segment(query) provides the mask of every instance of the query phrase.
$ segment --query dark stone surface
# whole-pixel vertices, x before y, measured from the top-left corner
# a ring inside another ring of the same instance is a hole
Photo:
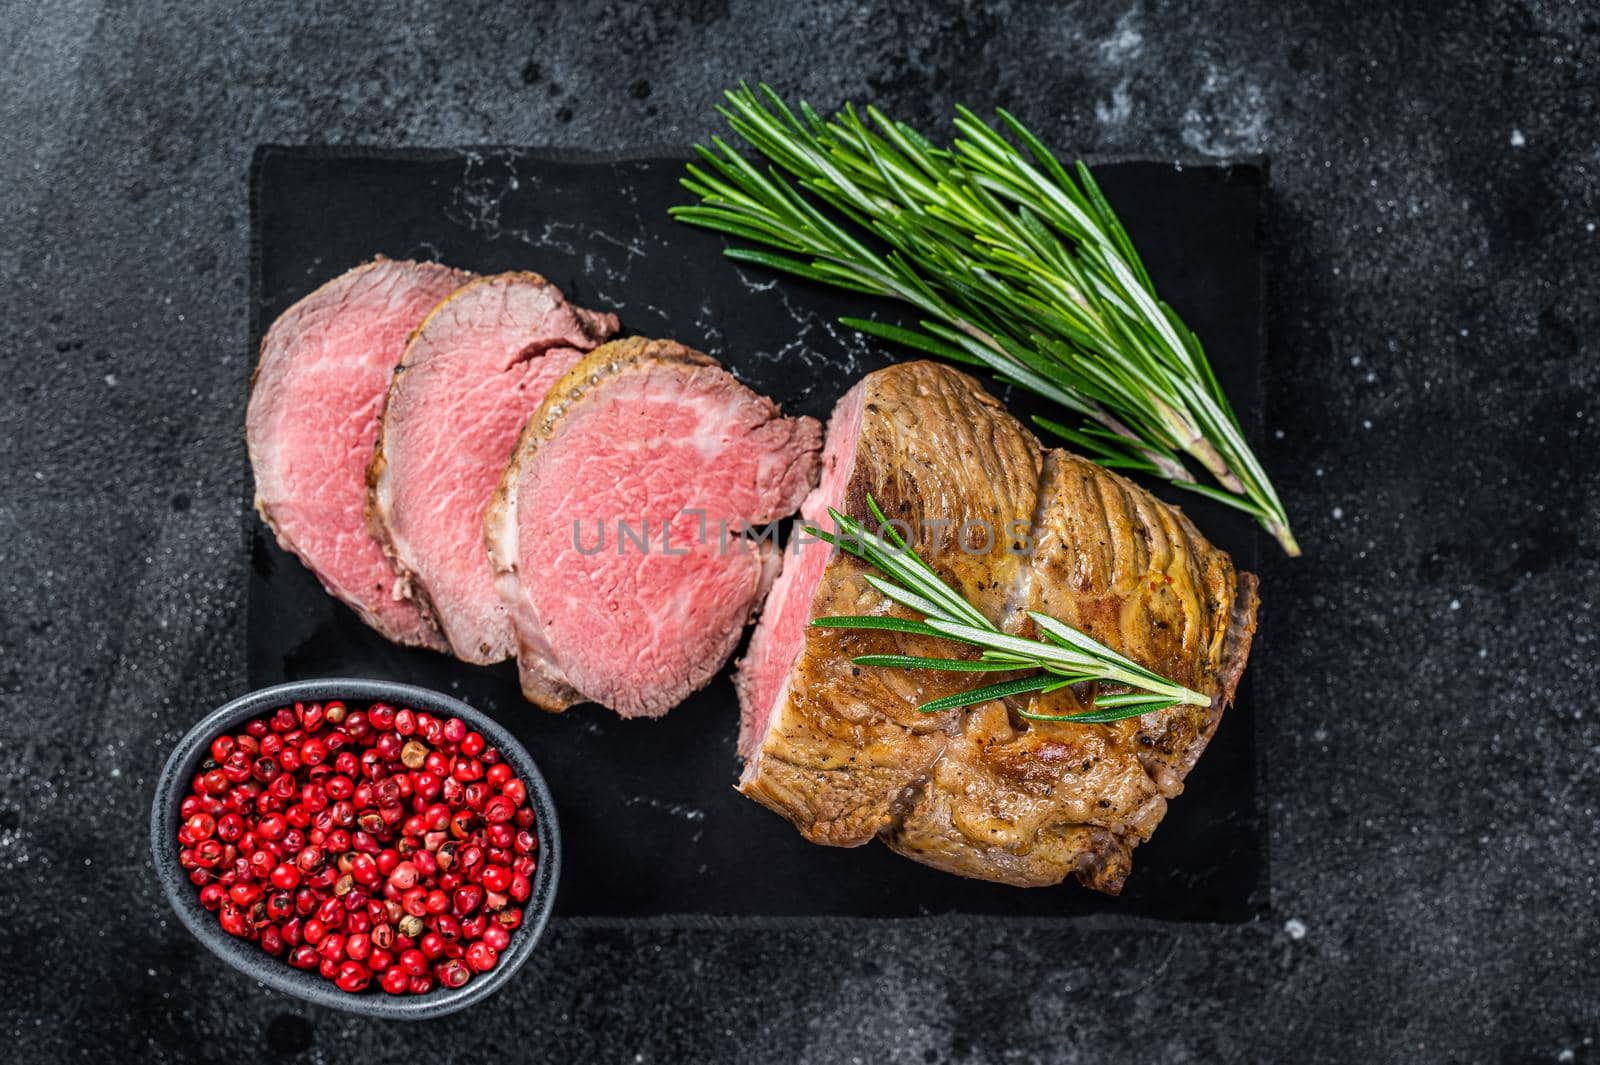
[[[1600,215],[1600,14],[1573,4],[1068,4],[543,6],[423,0],[376,13],[272,5],[7,3],[0,21],[0,338],[0,942],[7,958],[2,1031],[11,1060],[1001,1061],[1586,1061],[1600,1056],[1600,905],[1597,901],[1597,559]],[[1253,666],[1271,773],[1273,918],[1247,927],[1007,930],[880,925],[839,932],[624,932],[555,927],[538,961],[493,1001],[441,1022],[401,1028],[306,1009],[217,964],[169,915],[146,861],[142,819],[165,751],[203,710],[235,692],[242,675],[241,423],[247,370],[245,172],[257,142],[640,144],[705,136],[713,92],[738,76],[763,76],[822,105],[870,97],[929,127],[956,101],[1005,104],[1064,147],[1162,157],[1265,151],[1273,160],[1273,295],[1266,459],[1308,555],[1265,562],[1265,622]]]

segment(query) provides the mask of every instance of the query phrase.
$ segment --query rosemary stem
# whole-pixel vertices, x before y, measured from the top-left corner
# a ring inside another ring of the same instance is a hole
[[[1302,552],[1300,547],[1288,526],[1274,519],[1268,519],[1265,523],[1265,527],[1289,557],[1300,557]]]
[[[1142,438],[1135,433],[1115,417],[1097,405],[1094,415],[1095,419],[1112,432],[1128,440],[1138,446],[1139,451],[1157,471],[1158,475],[1167,480],[1182,483],[1193,483],[1195,479],[1192,473],[1179,462],[1151,450],[1144,446]]]
[[[1217,481],[1227,491],[1241,495],[1246,495],[1246,489],[1211,443],[1202,436],[1197,436],[1183,449],[1189,454],[1193,456]]]

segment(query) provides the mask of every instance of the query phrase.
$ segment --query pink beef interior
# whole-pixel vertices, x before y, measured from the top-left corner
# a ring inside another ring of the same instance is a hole
[[[433,628],[410,600],[394,597],[396,573],[365,523],[366,469],[373,452],[393,368],[400,360],[407,336],[439,301],[471,276],[437,264],[381,260],[338,277],[286,312],[268,332],[250,399],[246,427],[259,504],[285,546],[299,555],[335,596],[353,605],[391,639],[414,644],[438,644]]]
[[[456,655],[472,662],[493,662],[509,656],[514,646],[507,609],[496,590],[484,542],[483,515],[526,419],[539,407],[548,391],[597,341],[555,287],[513,275],[479,282],[442,306],[414,340],[390,405],[384,440],[388,505],[383,515],[398,554],[422,586]],[[604,323],[614,330],[614,317]]]
[[[820,432],[814,420],[782,418],[768,401],[744,388],[719,368],[648,362],[607,381],[597,393],[571,409],[524,469],[518,497],[519,576],[541,625],[550,661],[580,693],[627,716],[657,716],[708,681],[730,654],[765,584],[767,552],[741,543],[736,532],[745,525],[760,526],[791,512],[810,484]],[[649,548],[618,534],[622,523],[636,536],[648,527]]]
[[[795,533],[792,549],[786,554],[783,571],[775,582],[736,679],[741,704],[740,755],[751,759],[760,747],[791,670],[803,646],[806,628],[811,618],[813,596],[827,566],[831,552],[828,546]],[[862,417],[863,386],[858,385],[840,399],[830,419],[820,481],[801,506],[801,514],[806,523],[824,531],[835,531],[827,510],[840,504],[851,474]]]

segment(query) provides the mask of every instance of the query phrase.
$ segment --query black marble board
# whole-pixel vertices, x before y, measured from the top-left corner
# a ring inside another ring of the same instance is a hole
[[[484,669],[386,643],[325,594],[298,561],[281,551],[252,514],[247,661],[251,686],[335,674],[387,677],[445,690],[494,715],[528,746],[551,784],[567,839],[558,914],[588,920],[757,923],[786,918],[960,915],[1031,918],[1101,915],[1211,921],[1246,921],[1266,907],[1266,836],[1250,679],[1153,839],[1135,852],[1134,874],[1116,900],[1069,885],[1026,891],[950,877],[899,858],[880,845],[842,851],[808,845],[782,819],[735,794],[737,709],[727,672],[663,720],[625,722],[591,704],[552,716],[521,701],[512,664]],[[252,345],[276,315],[325,280],[372,256],[432,258],[482,273],[529,268],[552,278],[575,302],[620,314],[625,332],[672,337],[720,358],[738,377],[793,411],[825,419],[834,401],[858,376],[908,354],[867,340],[835,322],[850,312],[904,321],[901,310],[737,265],[721,257],[722,238],[669,221],[665,208],[687,199],[676,183],[683,163],[671,153],[609,157],[507,148],[392,151],[264,146],[252,170]],[[1095,169],[1165,295],[1202,338],[1251,438],[1259,435],[1264,289],[1261,249],[1263,168],[1252,163],[1198,166],[1113,161]],[[1156,485],[1246,568],[1252,568],[1260,540],[1250,523],[1226,508]],[[1021,416],[1040,409],[1028,395],[1000,393]]]

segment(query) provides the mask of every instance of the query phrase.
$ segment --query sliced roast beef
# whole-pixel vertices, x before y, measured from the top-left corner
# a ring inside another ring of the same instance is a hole
[[[445,650],[443,639],[419,605],[405,595],[394,568],[365,524],[366,470],[372,454],[393,369],[400,360],[407,336],[437,303],[472,276],[438,264],[379,259],[341,275],[300,300],[277,319],[264,337],[251,388],[246,424],[247,444],[256,486],[255,505],[284,548],[297,555],[331,594],[353,608],[366,622],[395,642]]]
[[[369,473],[368,521],[406,581],[411,594],[427,605],[456,656],[471,663],[492,663],[511,655],[515,643],[507,608],[496,591],[483,540],[483,516],[522,427],[555,381],[619,326],[614,315],[592,313],[569,304],[555,286],[533,273],[511,273],[479,279],[460,288],[435,308],[412,337],[394,377]]]
[[[805,625],[812,617],[841,614],[910,614],[866,585],[859,561],[813,548],[788,558],[736,677],[742,708],[743,792],[788,818],[812,841],[850,846],[878,838],[902,854],[952,873],[1024,886],[1055,884],[1071,874],[1098,891],[1119,892],[1136,845],[1149,837],[1221,719],[1242,672],[1255,622],[1255,579],[1239,572],[1181,513],[1104,469],[1062,451],[1047,452],[972,379],[945,366],[910,362],[870,375],[841,401],[829,429],[822,483],[802,511],[819,523],[829,504],[866,522],[868,492],[911,536],[912,546],[939,574],[1006,630],[1032,636],[1027,608],[1051,614],[1170,678],[1213,695],[1211,707],[1181,707],[1101,726],[1029,721],[1012,711],[1028,705],[1014,700],[924,716],[915,708],[925,701],[973,686],[973,675],[857,667],[850,660],[862,654],[974,655],[960,644],[879,630],[817,630]],[[1031,700],[1035,712],[1058,714],[1084,708],[1090,693],[1067,690]]]
[[[709,681],[733,651],[776,566],[772,541],[740,537],[741,529],[762,527],[792,512],[814,482],[822,433],[814,419],[783,417],[773,402],[741,385],[710,358],[673,342],[632,338],[604,345],[582,360],[555,386],[524,432],[488,515],[485,529],[503,597],[512,608],[524,694],[550,711],[588,699],[628,716],[659,716]]]

